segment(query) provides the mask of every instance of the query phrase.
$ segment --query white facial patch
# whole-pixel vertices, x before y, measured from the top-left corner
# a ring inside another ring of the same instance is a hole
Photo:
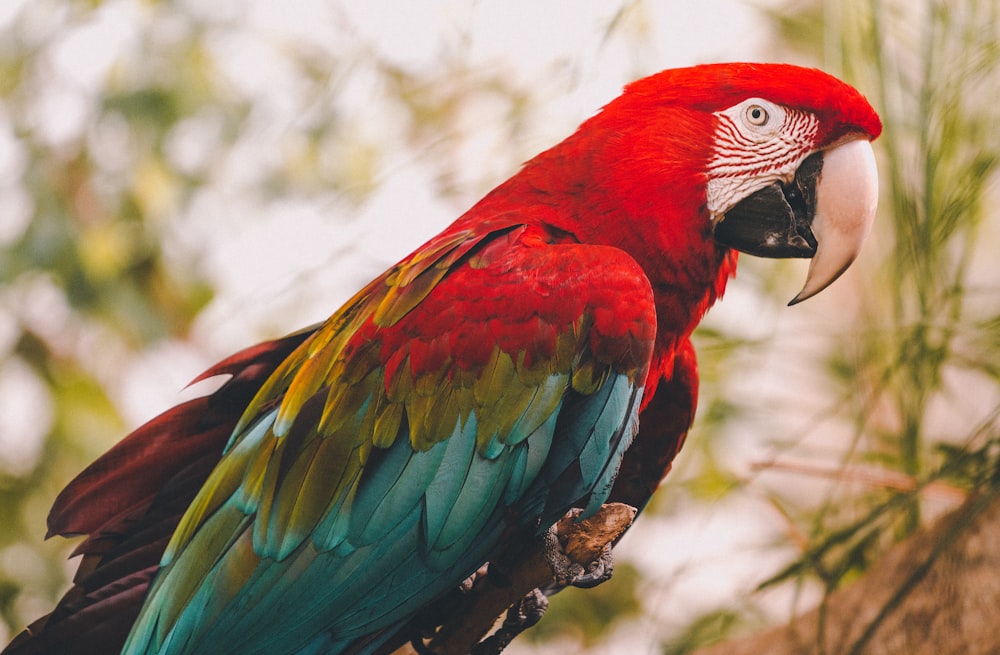
[[[811,153],[819,122],[814,114],[786,108],[761,98],[751,98],[714,114],[719,122],[713,139],[714,151],[708,163],[707,204],[713,221],[717,220],[742,199],[778,180],[789,182],[803,159]]]

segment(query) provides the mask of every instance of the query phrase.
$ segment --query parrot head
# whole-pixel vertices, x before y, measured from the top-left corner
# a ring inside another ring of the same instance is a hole
[[[602,224],[598,230],[622,232],[630,242],[628,248],[648,271],[661,267],[664,279],[677,280],[681,274],[695,276],[702,261],[713,260],[704,267],[710,276],[721,269],[723,276],[710,283],[705,276],[691,286],[709,283],[711,299],[720,294],[735,263],[735,250],[762,257],[812,259],[805,285],[789,304],[800,302],[824,289],[845,271],[857,255],[873,221],[878,193],[877,175],[871,141],[881,134],[881,120],[866,99],[854,88],[822,71],[785,64],[723,63],[668,70],[636,81],[583,125],[577,135],[588,137],[578,149],[591,170],[602,170],[601,190],[588,192],[588,201],[608,195],[608,205],[623,208],[630,220]],[[718,251],[729,253],[720,268]]]
[[[775,84],[766,98],[755,94],[714,113],[716,121],[713,155],[708,166],[707,207],[711,215],[715,240],[738,250],[762,257],[804,257],[812,260],[804,287],[788,304],[800,302],[824,289],[845,271],[857,255],[874,219],[878,190],[876,165],[870,142],[881,132],[881,123],[869,104],[856,90],[822,72],[795,70],[787,85]],[[726,86],[736,91],[755,69],[753,65],[728,69]],[[782,67],[772,67],[776,83],[782,81]],[[747,88],[745,94],[761,93]]]

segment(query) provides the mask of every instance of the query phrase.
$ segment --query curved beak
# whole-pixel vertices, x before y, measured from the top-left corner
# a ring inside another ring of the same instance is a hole
[[[878,193],[877,173],[873,151],[868,139],[857,138],[811,155],[800,166],[793,181],[787,184],[775,183],[751,195],[733,207],[715,227],[714,236],[719,242],[747,253],[765,257],[812,257],[804,287],[788,304],[793,305],[820,292],[840,276],[856,258],[874,219]]]
[[[788,304],[793,305],[820,292],[835,280],[847,269],[857,256],[874,220],[878,197],[877,171],[872,147],[867,140],[857,139],[848,142],[825,152],[822,174],[816,186],[816,211],[811,225],[817,244],[803,288]]]

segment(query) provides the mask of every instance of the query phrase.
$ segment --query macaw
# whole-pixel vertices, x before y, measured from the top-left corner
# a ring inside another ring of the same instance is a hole
[[[872,142],[882,130],[877,113],[856,89],[821,71],[788,65],[731,63],[667,70],[633,83],[565,140],[534,158],[440,233],[362,289],[324,323],[244,350],[207,370],[200,378],[229,376],[217,391],[174,407],[133,432],[74,479],[57,498],[48,520],[49,535],[87,535],[75,552],[83,557],[73,585],[51,613],[31,625],[8,646],[3,655],[122,653],[126,655],[298,655],[381,652],[393,632],[512,544],[534,539],[573,507],[590,515],[611,498],[641,509],[666,474],[693,421],[699,379],[690,334],[735,272],[738,250],[764,257],[812,257],[805,284],[792,304],[820,292],[852,263],[872,222],[878,193]]]

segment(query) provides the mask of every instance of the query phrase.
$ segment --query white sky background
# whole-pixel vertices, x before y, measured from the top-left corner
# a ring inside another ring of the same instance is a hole
[[[209,2],[187,0],[191,10],[245,26],[214,45],[230,83],[261,100],[267,112],[257,141],[222,168],[216,187],[203,195],[177,223],[186,240],[211,244],[205,263],[218,288],[218,296],[198,320],[193,341],[164,343],[131,363],[120,378],[118,398],[131,425],[139,424],[178,400],[177,391],[213,360],[266,337],[277,336],[324,318],[366,281],[423,242],[458,215],[483,192],[515,171],[509,162],[494,159],[503,119],[490,105],[474,106],[463,118],[472,137],[460,152],[469,196],[445,201],[434,195],[428,171],[411,152],[388,153],[379,170],[380,188],[360,207],[333,199],[323,206],[284,201],[256,207],[237,195],[239,189],[297,128],[295,94],[279,55],[281,42],[309,43],[326,50],[371,48],[409,68],[434,66],[444,48],[459,48],[471,65],[496,66],[516,79],[537,83],[539,91],[530,128],[514,148],[526,157],[554,144],[619,92],[624,82],[658,70],[704,62],[767,59],[767,31],[752,6],[737,0],[650,0],[633,19],[638,44],[604,34],[620,3],[603,0],[399,1],[274,0]],[[782,524],[761,499],[728,499],[706,513],[703,507],[678,520],[644,518],[622,545],[621,555],[642,563],[649,572],[647,595],[655,603],[654,617],[626,627],[593,653],[652,653],[667,624],[680,625],[701,612],[726,604],[777,568],[782,554],[766,547],[776,539]],[[89,25],[68,35],[53,62],[55,79],[63,83],[52,95],[43,117],[54,143],[77,132],[85,117],[85,100],[136,35],[134,26],[145,10],[138,0],[104,2]],[[378,90],[361,74],[338,102],[355,109],[356,129],[388,142],[397,128],[391,113],[378,106]],[[754,307],[752,293],[744,293],[736,283],[713,319],[745,321],[741,313]],[[762,440],[748,439],[731,456],[746,463],[769,454]],[[198,151],[196,138],[179,142],[176,157],[193,161],[212,155]],[[0,2],[0,25],[24,7],[28,0]],[[753,377],[747,383],[759,389],[782,384],[781,379]],[[795,318],[759,317],[767,332],[781,319],[794,329]],[[531,647],[516,641],[509,653],[530,653]],[[787,597],[774,599],[775,612],[787,611]],[[571,70],[574,79],[553,79],[556,70]],[[57,8],[58,1],[38,0]]]

